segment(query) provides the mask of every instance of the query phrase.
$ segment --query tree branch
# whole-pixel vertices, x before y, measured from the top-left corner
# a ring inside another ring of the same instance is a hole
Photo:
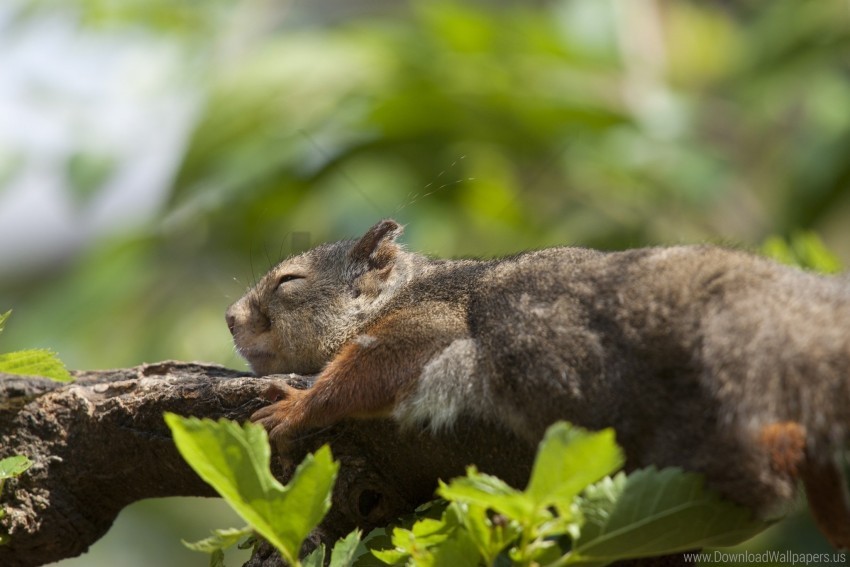
[[[127,369],[76,373],[76,383],[63,384],[43,379],[0,375],[0,458],[17,454],[26,455],[36,464],[20,478],[8,482],[1,498],[7,514],[1,521],[12,540],[0,549],[0,565],[36,565],[80,554],[105,533],[123,507],[142,498],[183,495],[210,496],[214,494],[183,461],[174,446],[162,416],[164,410],[189,415],[243,419],[260,405],[257,398],[270,381],[214,366],[166,362]]]
[[[178,454],[161,414],[168,411],[183,415],[244,421],[264,403],[263,393],[280,379],[298,388],[309,387],[310,379],[294,375],[257,377],[218,366],[168,361],[126,369],[76,373],[76,382],[69,384],[0,374],[0,458],[17,454],[26,455],[36,463],[20,478],[9,480],[0,499],[7,514],[0,522],[12,539],[0,549],[0,566],[37,565],[79,555],[106,533],[122,507],[145,498],[171,496],[215,496],[212,490],[198,478]],[[322,542],[331,544],[358,526],[365,530],[384,525],[433,497],[436,481],[460,475],[473,462],[481,469],[521,488],[527,480],[536,448],[497,426],[471,420],[458,422],[452,430],[435,436],[428,431],[402,431],[390,420],[351,421],[304,436],[289,447],[289,453],[277,461],[275,473],[284,483],[305,455],[328,442],[341,466],[330,512],[306,547]],[[280,557],[267,547],[254,555],[248,564],[253,567],[281,565]]]

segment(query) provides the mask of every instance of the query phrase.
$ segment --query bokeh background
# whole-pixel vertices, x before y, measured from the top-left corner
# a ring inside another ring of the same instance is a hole
[[[4,0],[0,6],[0,310],[13,309],[0,349],[53,348],[71,368],[123,367],[164,359],[204,360],[243,369],[223,322],[223,309],[280,257],[321,241],[356,236],[381,217],[393,217],[407,225],[404,240],[410,248],[436,255],[495,255],[565,243],[611,249],[646,245],[709,242],[759,249],[768,241],[787,252],[816,234],[845,266],[850,262],[850,6],[846,0],[715,0],[405,1],[399,0]],[[62,565],[206,565],[206,557],[182,549],[178,539],[198,539],[214,528],[241,525],[219,502],[175,499],[140,503],[123,512],[116,527],[86,556]],[[743,547],[749,550],[830,551],[802,512]]]

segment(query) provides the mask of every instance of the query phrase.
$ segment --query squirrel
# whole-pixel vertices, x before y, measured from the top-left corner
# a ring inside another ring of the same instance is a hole
[[[447,428],[464,413],[507,426],[523,438],[537,442],[551,423],[563,419],[588,429],[614,428],[629,468],[674,466],[704,474],[710,487],[766,519],[774,516],[794,495],[798,480],[804,484],[815,522],[835,548],[850,548],[850,498],[837,454],[846,447],[850,425],[850,283],[843,278],[813,274],[744,252],[706,245],[647,248],[610,253],[574,247],[540,249],[500,259],[434,259],[408,251],[395,241],[404,229],[393,220],[381,220],[358,239],[325,244],[281,262],[225,312],[236,347],[257,375],[293,372],[317,377],[306,391],[285,386],[278,401],[258,410],[251,419],[263,425],[282,446],[302,432],[352,418],[392,417],[403,425],[426,424],[434,429]]]

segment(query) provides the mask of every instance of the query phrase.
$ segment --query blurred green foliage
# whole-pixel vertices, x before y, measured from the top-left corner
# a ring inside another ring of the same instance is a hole
[[[550,3],[414,2],[399,10],[366,14],[329,26],[291,22],[268,3],[76,1],[83,20],[95,34],[103,27],[138,27],[192,41],[184,49],[188,77],[207,93],[161,215],[140,232],[100,242],[66,264],[24,280],[1,281],[3,297],[20,311],[16,341],[53,347],[74,367],[122,366],[166,357],[199,358],[237,365],[220,315],[224,307],[288,249],[292,232],[308,233],[313,243],[358,234],[378,218],[391,215],[408,224],[405,240],[415,249],[442,255],[494,255],[557,243],[613,248],[662,243],[719,241],[755,247],[770,235],[788,236],[801,229],[817,230],[841,258],[850,257],[850,243],[843,235],[849,214],[850,87],[845,54],[850,32],[844,7],[836,2],[777,1],[771,4],[576,0]],[[105,156],[80,155],[71,158],[66,175],[76,199],[91,200],[100,180],[117,166]],[[223,52],[224,39],[240,32],[239,26],[249,26],[239,48]],[[264,16],[276,24],[249,28]]]
[[[405,240],[412,249],[440,255],[492,255],[557,244],[618,248],[654,244],[715,241],[756,249],[770,236],[781,238],[789,260],[801,260],[792,235],[814,230],[845,265],[850,257],[850,138],[849,17],[845,3],[826,0],[735,1],[569,0],[546,2],[426,1],[348,4],[347,17],[333,21],[331,4],[214,1],[32,0],[27,17],[77,9],[86,34],[146,32],[180,44],[186,73],[179,79],[201,91],[203,100],[161,213],[141,229],[97,241],[81,253],[42,271],[0,276],[0,310],[16,309],[15,332],[4,336],[4,349],[39,346],[55,349],[71,368],[126,366],[165,358],[200,359],[241,367],[223,321],[223,309],[291,247],[292,233],[309,234],[312,243],[357,235],[380,217],[392,216],[408,225]],[[103,178],[121,166],[106,156],[81,154],[67,162],[67,187],[85,202],[95,199]]]
[[[762,252],[766,255],[788,265],[797,266],[823,273],[830,274],[841,272],[843,267],[839,259],[828,249],[817,235],[811,232],[798,232],[791,235],[790,239],[784,239],[777,236],[771,236],[763,243]]]

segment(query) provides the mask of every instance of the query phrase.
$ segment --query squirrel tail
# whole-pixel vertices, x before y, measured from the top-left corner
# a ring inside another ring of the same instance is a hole
[[[804,484],[812,515],[819,528],[827,537],[832,545],[840,549],[850,549],[850,497],[848,493],[846,480],[838,463],[834,459],[822,460],[807,458],[804,465],[801,469],[801,477]]]

